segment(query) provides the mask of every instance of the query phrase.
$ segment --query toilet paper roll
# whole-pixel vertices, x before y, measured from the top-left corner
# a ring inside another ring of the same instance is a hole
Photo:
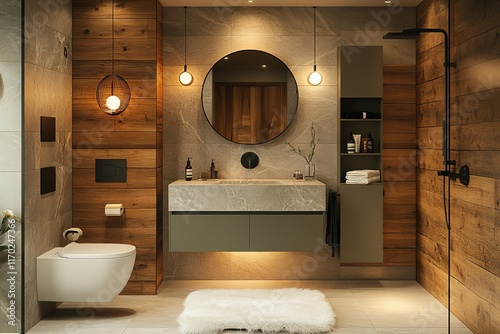
[[[123,204],[106,204],[105,209],[105,215],[108,216],[120,216],[122,215],[124,211],[124,207]]]

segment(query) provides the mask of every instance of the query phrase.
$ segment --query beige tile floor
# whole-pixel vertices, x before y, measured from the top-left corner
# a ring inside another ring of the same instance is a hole
[[[164,281],[157,295],[145,296],[131,296],[121,295],[111,302],[100,304],[86,304],[64,303],[30,330],[28,334],[48,333],[53,334],[65,333],[94,334],[178,334],[176,319],[181,312],[184,298],[192,291],[203,288],[273,288],[296,287],[321,290],[326,296],[336,315],[337,323],[332,333],[385,334],[407,333],[412,334],[447,334],[447,311],[439,302],[415,281],[345,281],[341,280],[325,281],[233,281]],[[473,333],[452,315],[452,333],[457,334]],[[230,333],[245,333],[234,331]]]

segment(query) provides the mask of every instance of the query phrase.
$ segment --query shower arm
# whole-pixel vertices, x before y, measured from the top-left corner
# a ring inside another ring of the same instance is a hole
[[[385,39],[415,39],[422,33],[441,33],[444,38],[444,51],[445,59],[444,63],[445,71],[445,112],[443,122],[443,146],[442,148],[444,160],[444,170],[438,171],[438,175],[441,176],[448,177],[453,180],[459,179],[461,183],[468,186],[470,177],[469,168],[467,165],[461,166],[458,174],[456,171],[456,161],[450,159],[451,143],[451,136],[450,107],[451,103],[450,94],[450,70],[452,67],[456,67],[456,63],[452,63],[450,60],[450,45],[449,36],[446,30],[439,28],[416,28],[414,29],[405,29],[401,32],[391,32],[382,37]]]

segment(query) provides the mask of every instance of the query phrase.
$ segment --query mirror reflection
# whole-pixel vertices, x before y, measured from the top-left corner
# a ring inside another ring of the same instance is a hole
[[[235,143],[244,144],[255,144],[264,143],[277,137],[287,128],[293,119],[297,110],[298,98],[298,90],[294,76],[288,68],[280,59],[266,52],[254,50],[243,50],[229,54],[218,61],[207,74],[202,88],[202,102],[206,117],[213,128],[223,137]]]

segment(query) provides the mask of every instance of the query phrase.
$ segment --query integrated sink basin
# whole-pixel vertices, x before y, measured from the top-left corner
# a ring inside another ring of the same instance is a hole
[[[218,180],[220,181],[215,181],[219,184],[226,184],[237,185],[256,184],[270,185],[279,184],[279,185],[283,184],[281,181],[275,180]]]
[[[255,211],[274,212],[293,211],[297,212],[326,211],[326,184],[316,180],[300,182],[289,179],[222,179],[205,181],[197,180],[188,181],[178,180],[168,185],[168,211],[187,212],[234,211]]]

